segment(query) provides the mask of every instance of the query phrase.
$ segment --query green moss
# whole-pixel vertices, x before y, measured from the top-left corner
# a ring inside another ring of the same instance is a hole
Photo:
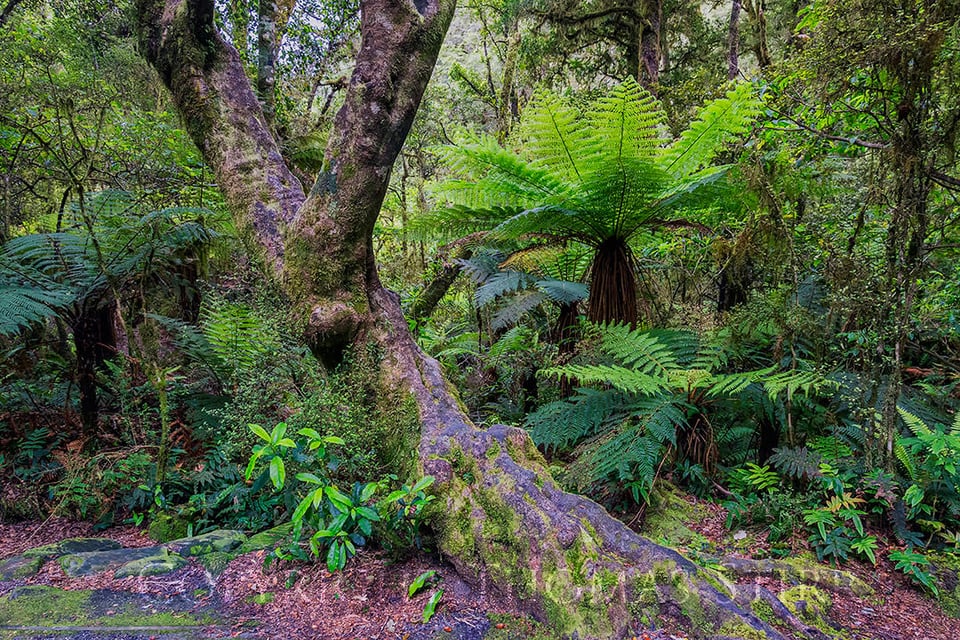
[[[272,550],[281,544],[292,532],[293,523],[286,523],[276,527],[263,531],[252,536],[238,549],[238,553],[241,554],[263,550]]]
[[[707,515],[706,508],[701,505],[692,504],[683,499],[682,494],[669,485],[663,485],[653,494],[650,511],[645,521],[642,533],[653,540],[658,540],[672,547],[685,546],[701,549],[710,546],[709,540],[689,528],[688,523],[699,522]]]
[[[584,566],[586,559],[583,550],[582,539],[579,537],[566,552],[566,558],[567,568],[570,572],[571,580],[574,585],[582,585],[586,584],[586,576],[584,570]]]
[[[180,518],[171,514],[159,513],[150,524],[148,528],[148,533],[150,537],[158,542],[169,542],[186,537],[188,532],[189,523],[186,519]]]
[[[740,640],[767,640],[768,636],[763,632],[754,628],[743,622],[727,619],[721,626],[719,630],[719,635]]]
[[[251,595],[244,599],[247,603],[259,605],[265,605],[274,601],[275,595],[271,592],[265,592]]]
[[[734,589],[734,585],[727,581],[725,577],[719,572],[707,568],[703,568],[699,571],[698,575],[718,591],[728,597],[732,597]]]
[[[600,569],[598,572],[598,584],[605,592],[619,585],[620,579],[618,575],[612,571],[605,569]]]
[[[675,562],[669,561],[656,561],[653,566],[653,575],[654,581],[658,584],[667,584],[671,582],[675,573],[677,572],[677,567]]]
[[[477,461],[471,456],[467,456],[459,446],[453,445],[447,458],[455,474],[461,478],[468,485],[479,481],[480,477],[478,472]]]
[[[215,577],[220,575],[226,569],[230,562],[234,559],[235,555],[231,553],[214,551],[199,557],[199,562],[210,575]]]
[[[760,619],[768,623],[775,622],[776,618],[773,608],[768,602],[758,598],[753,600],[751,603],[751,608],[754,614]]]
[[[851,592],[861,597],[873,594],[873,589],[862,580],[852,573],[823,566],[811,555],[802,555],[776,561],[776,565],[781,569],[774,571],[777,577],[785,581],[811,583],[826,588]]]
[[[493,441],[490,446],[485,453],[487,459],[490,460],[494,459],[500,454],[501,450],[499,443],[495,441]]]
[[[197,616],[187,612],[144,613],[135,601],[121,601],[107,605],[97,600],[101,598],[97,592],[86,590],[71,591],[38,585],[17,588],[0,598],[0,620],[11,626],[84,626],[93,623],[101,627],[190,627],[208,624],[213,621],[207,616]],[[96,615],[96,610],[105,608],[110,612],[103,615]]]
[[[953,553],[931,553],[927,555],[933,565],[933,572],[938,584],[940,605],[946,614],[955,618],[960,618],[960,555]]]
[[[815,586],[807,585],[798,585],[779,594],[778,598],[786,606],[788,610],[804,622],[829,634],[835,634],[835,630],[827,618],[827,614],[833,603],[828,593]]]

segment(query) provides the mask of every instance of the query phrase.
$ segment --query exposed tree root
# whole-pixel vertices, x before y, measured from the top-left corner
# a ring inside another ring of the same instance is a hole
[[[794,583],[811,584],[830,589],[848,592],[858,596],[872,595],[873,589],[852,573],[812,564],[808,562],[792,560],[758,560],[738,558],[727,558],[720,561],[723,568],[739,576],[767,576]]]
[[[423,354],[409,335],[395,295],[380,288],[371,295],[371,307],[380,317],[378,341],[384,349],[386,385],[414,395],[422,424],[419,457],[424,473],[434,475],[440,504],[434,515],[440,550],[465,578],[495,592],[564,634],[577,634],[581,638],[609,638],[629,636],[652,626],[680,626],[696,637],[781,639],[785,636],[750,610],[754,600],[766,602],[774,620],[800,637],[823,638],[824,634],[802,623],[771,594],[758,587],[744,590],[668,549],[637,535],[591,500],[562,491],[550,476],[545,462],[524,430],[498,425],[481,430],[469,422],[444,378],[439,363]]]

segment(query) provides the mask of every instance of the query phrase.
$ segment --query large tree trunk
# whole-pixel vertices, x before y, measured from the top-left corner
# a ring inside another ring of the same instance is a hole
[[[213,169],[240,228],[256,243],[269,271],[281,280],[294,302],[309,318],[308,341],[329,362],[349,344],[373,342],[380,347],[383,396],[410,401],[421,422],[418,459],[423,472],[436,477],[437,507],[433,520],[441,552],[467,577],[492,588],[563,633],[600,638],[621,637],[657,621],[675,621],[699,635],[781,638],[779,633],[741,607],[755,597],[754,589],[743,593],[670,550],[638,536],[592,501],[562,491],[549,475],[545,463],[524,431],[501,426],[481,430],[469,422],[436,361],[426,356],[413,341],[396,295],[380,286],[370,239],[393,165],[421,99],[454,9],[454,0],[362,0],[362,45],[344,106],[337,117],[325,168],[307,198],[282,162],[235,51],[223,43],[212,24],[213,0],[138,0],[143,50],[167,83],[193,137]]]

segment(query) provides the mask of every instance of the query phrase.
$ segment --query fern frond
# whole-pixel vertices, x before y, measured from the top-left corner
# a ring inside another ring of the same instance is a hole
[[[547,201],[561,201],[571,188],[547,169],[532,165],[516,154],[503,148],[492,137],[484,137],[479,143],[447,148],[443,157],[455,173],[473,179],[474,188],[466,188],[463,182],[442,183],[435,188],[435,192],[458,204],[476,208],[504,205],[531,207]]]
[[[919,417],[902,407],[898,406],[897,408],[898,412],[906,425],[917,437],[932,435],[932,431]]]
[[[607,365],[603,364],[589,365],[568,364],[564,366],[541,369],[539,373],[545,377],[555,377],[559,379],[566,377],[576,380],[582,384],[605,384],[627,393],[646,395],[655,395],[664,391],[669,388],[668,380],[658,376],[652,376],[636,370],[617,365]]]
[[[587,117],[592,138],[597,142],[595,153],[607,160],[617,161],[634,159],[649,160],[657,153],[662,142],[660,134],[665,115],[656,99],[631,77],[613,88],[606,96],[597,100]]]
[[[552,301],[558,304],[570,304],[581,301],[586,299],[589,293],[589,287],[585,284],[581,282],[571,282],[562,280],[550,279],[544,279],[536,281],[535,286]]]
[[[541,91],[537,93],[525,109],[521,120],[520,133],[526,154],[534,166],[542,167],[567,182],[572,183],[581,179],[581,165],[589,164],[589,159],[583,159],[584,152],[590,148],[591,136],[590,129],[581,125],[578,111],[552,92]]]
[[[490,327],[494,332],[517,324],[523,316],[544,304],[547,300],[546,296],[535,290],[525,290],[505,298],[503,304],[492,317]]]
[[[490,347],[489,354],[490,358],[495,360],[509,354],[526,350],[533,346],[533,332],[524,327],[514,327],[505,333]]]
[[[527,417],[526,424],[535,443],[548,449],[555,450],[566,447],[597,432],[603,424],[615,418],[620,407],[624,406],[624,396],[616,391],[580,388],[570,400],[548,403]]]
[[[527,274],[516,271],[500,271],[487,276],[477,288],[474,298],[476,306],[480,308],[487,306],[506,294],[518,291],[531,285],[532,278]]]
[[[748,131],[756,118],[760,115],[762,104],[749,83],[742,83],[729,90],[725,97],[711,101],[702,108],[697,118],[666,151],[662,157],[663,165],[670,174],[676,177],[688,176],[710,163],[728,141]]]
[[[611,356],[619,362],[643,375],[665,379],[674,371],[680,368],[676,354],[674,341],[685,342],[690,336],[683,332],[661,332],[655,333],[637,329],[631,330],[629,326],[624,324],[604,326],[600,328],[602,338],[599,347],[601,351]]]
[[[0,278],[0,335],[12,336],[32,325],[40,323],[59,315],[69,306],[75,302],[75,297],[69,290],[61,289],[41,288],[4,281]]]

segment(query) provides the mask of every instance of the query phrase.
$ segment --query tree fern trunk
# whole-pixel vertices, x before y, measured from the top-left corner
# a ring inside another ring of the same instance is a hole
[[[612,323],[625,323],[635,328],[637,320],[637,290],[634,261],[631,250],[624,240],[617,238],[611,238],[600,244],[596,251],[591,268],[591,283],[588,304],[588,317],[591,322],[603,324]]]
[[[80,396],[80,410],[82,423],[85,431],[90,434],[96,430],[99,413],[99,406],[97,382],[97,373],[104,369],[106,361],[112,358],[117,352],[114,318],[117,311],[117,304],[115,300],[99,306],[94,302],[82,306],[71,326],[76,353],[77,384]]]

